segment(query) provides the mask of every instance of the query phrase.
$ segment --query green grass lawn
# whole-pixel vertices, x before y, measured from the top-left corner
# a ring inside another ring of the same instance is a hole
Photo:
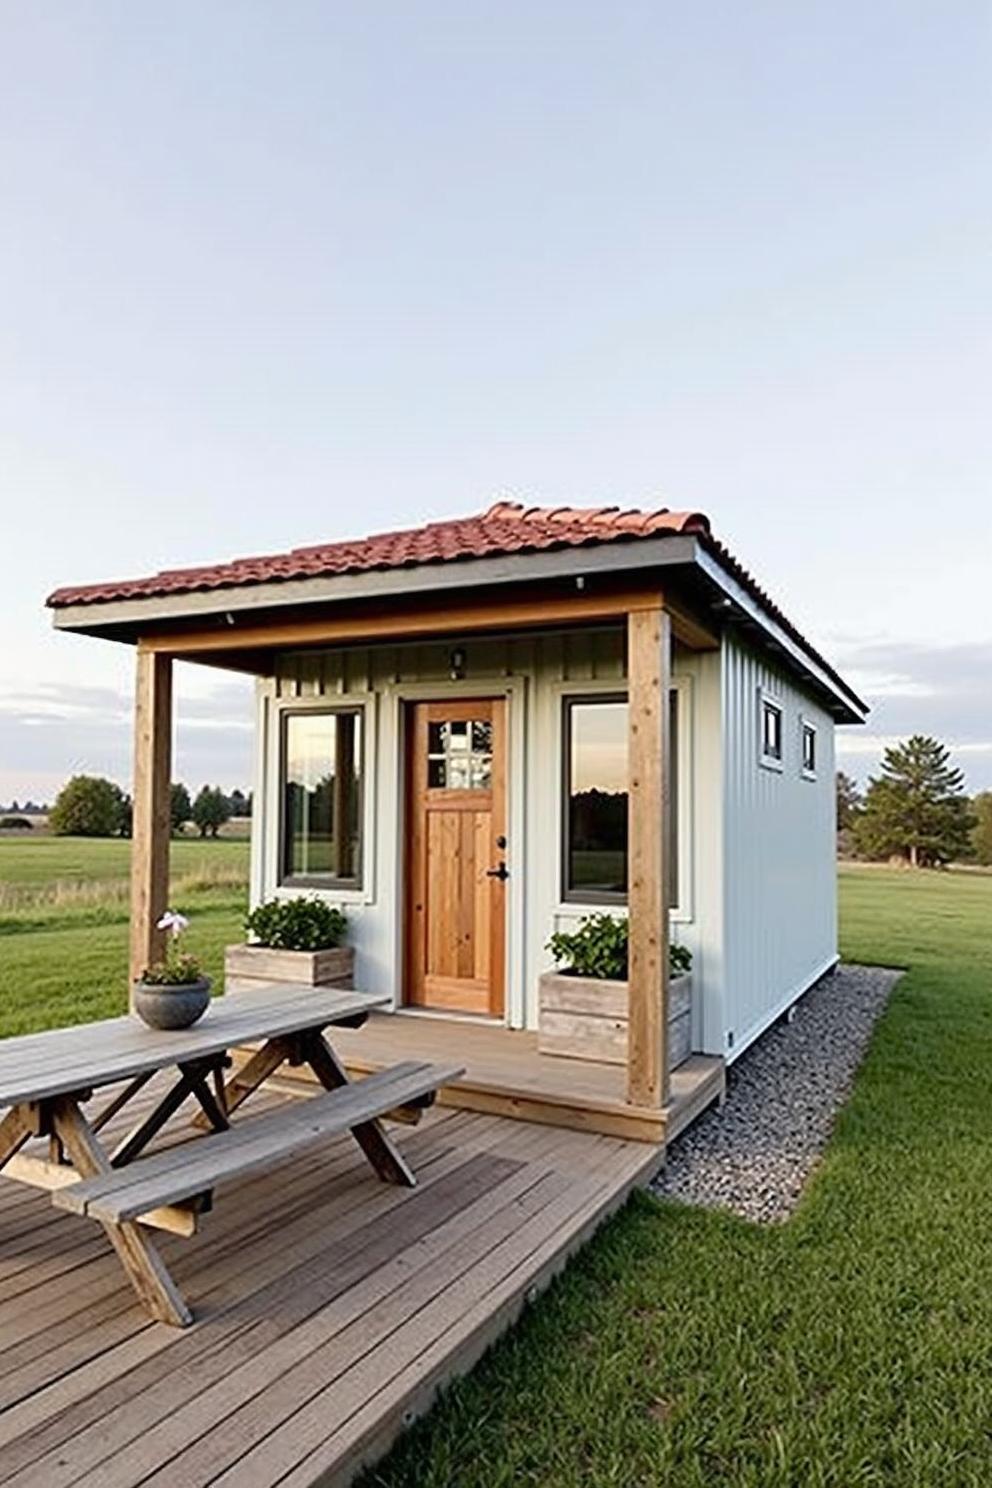
[[[127,1008],[127,983],[129,842],[121,840],[39,837],[31,838],[0,837],[0,1037],[119,1014]],[[191,916],[188,947],[202,957],[208,973],[220,984],[224,945],[242,938],[242,920],[247,904],[248,843],[244,840],[203,841],[191,838],[172,842],[172,904]]]
[[[21,888],[48,888],[54,883],[106,883],[126,880],[129,872],[130,842],[125,839],[65,837],[40,833],[33,835],[0,834],[0,887]],[[189,836],[175,839],[171,843],[171,873],[178,877],[211,869],[236,869],[247,874],[248,840],[221,836],[215,840]]]
[[[773,1229],[639,1195],[602,1233],[510,1336],[365,1481],[394,1488],[506,1488],[524,1483],[559,1488],[711,1487],[814,1488],[985,1486],[992,1475],[992,878],[852,869],[842,871],[842,941],[847,958],[910,966],[882,1020],[824,1161],[795,1217]]]

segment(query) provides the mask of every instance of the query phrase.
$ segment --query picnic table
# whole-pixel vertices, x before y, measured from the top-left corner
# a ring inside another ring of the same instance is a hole
[[[328,1028],[361,1026],[371,1010],[389,999],[347,990],[283,985],[215,999],[201,1021],[186,1031],[157,1031],[128,1016],[0,1041],[0,1174],[51,1191],[53,1204],[100,1222],[133,1286],[154,1318],[183,1327],[193,1319],[151,1236],[153,1228],[192,1235],[199,1215],[210,1209],[216,1184],[272,1167],[348,1130],[382,1180],[414,1187],[415,1175],[381,1123],[386,1114],[414,1120],[442,1086],[464,1071],[410,1061],[351,1082],[327,1038]],[[232,1124],[232,1114],[281,1066],[309,1066],[324,1092]],[[99,1134],[161,1071],[175,1069],[177,1078],[120,1142],[106,1148]],[[184,1103],[192,1099],[199,1108],[188,1140],[144,1155],[149,1144]],[[102,1089],[123,1084],[97,1111],[86,1110]],[[20,1150],[33,1138],[48,1138],[46,1156]],[[257,1045],[245,1062],[232,1068],[232,1050]]]

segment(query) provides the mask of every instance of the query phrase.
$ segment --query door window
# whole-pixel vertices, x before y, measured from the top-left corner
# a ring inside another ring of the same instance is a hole
[[[487,790],[491,788],[492,766],[492,723],[487,720],[463,720],[428,723],[427,786],[431,789],[464,790]]]

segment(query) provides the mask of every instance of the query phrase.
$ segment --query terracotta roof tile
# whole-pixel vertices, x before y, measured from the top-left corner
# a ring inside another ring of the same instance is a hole
[[[267,583],[454,562],[496,556],[636,541],[661,534],[691,534],[811,658],[833,679],[863,712],[867,710],[843,679],[805,638],[734,555],[711,532],[708,517],[696,511],[673,512],[665,508],[649,511],[611,507],[587,508],[529,506],[506,500],[497,502],[484,512],[362,538],[298,548],[282,554],[245,557],[216,565],[162,571],[149,577],[57,589],[46,602],[53,608],[217,590]]]
[[[46,602],[53,608],[153,597],[264,583],[398,568],[643,538],[667,532],[709,534],[709,520],[699,512],[672,512],[665,508],[649,512],[616,508],[526,507],[519,503],[500,500],[483,513],[426,524],[421,527],[372,535],[366,538],[298,548],[283,554],[239,558],[218,565],[166,570],[144,578],[57,589]]]

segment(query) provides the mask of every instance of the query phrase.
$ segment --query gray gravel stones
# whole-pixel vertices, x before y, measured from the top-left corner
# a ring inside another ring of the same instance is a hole
[[[712,1108],[670,1145],[666,1166],[651,1186],[657,1194],[702,1206],[729,1210],[752,1221],[774,1222],[784,1220],[794,1208],[828,1138],[836,1114],[846,1098],[875,1023],[901,973],[895,971],[845,964],[823,979],[796,1004],[791,1022],[784,1018],[771,1027],[728,1071],[727,1097],[723,1109]]]

